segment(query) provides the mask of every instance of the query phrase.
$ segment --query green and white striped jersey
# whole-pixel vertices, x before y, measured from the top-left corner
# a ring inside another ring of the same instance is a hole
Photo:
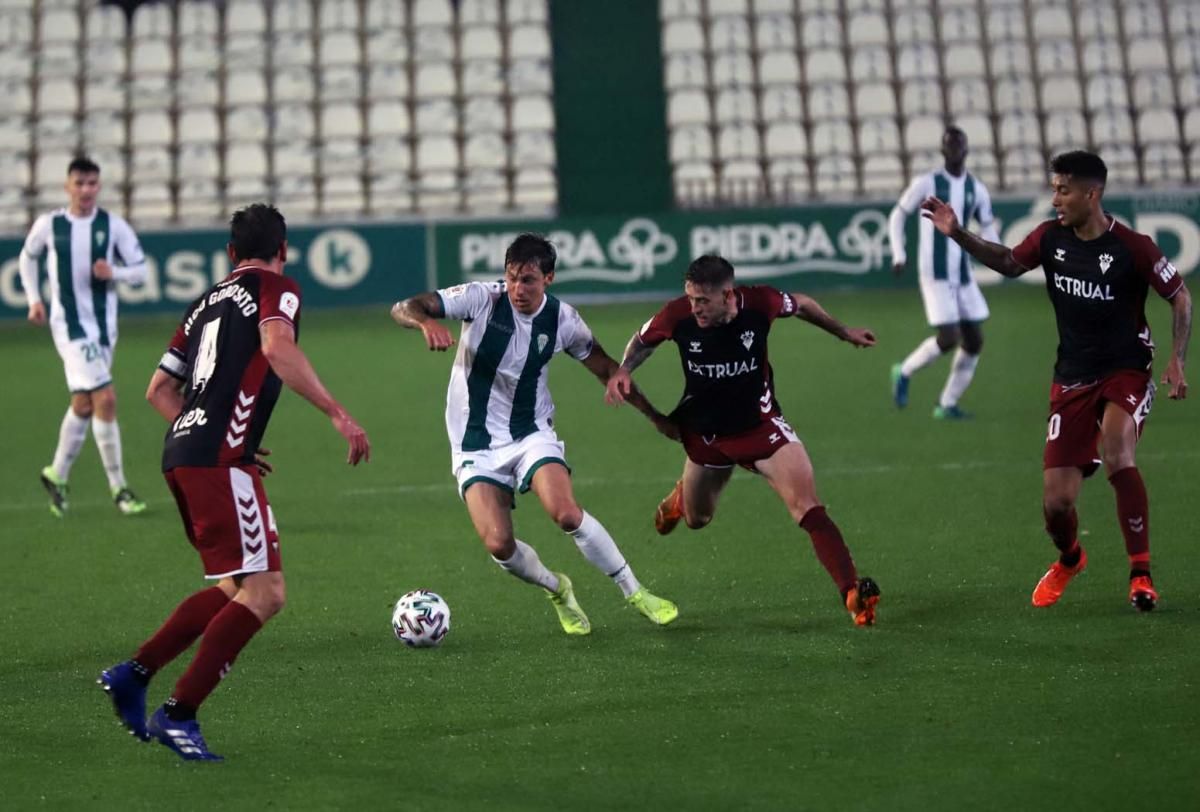
[[[908,216],[916,212],[927,197],[934,196],[948,203],[954,210],[964,228],[974,219],[981,225],[983,239],[999,243],[989,191],[983,183],[968,172],[956,178],[943,168],[916,176],[902,195],[888,220],[893,262],[902,263],[906,260],[905,241],[905,224]],[[919,225],[919,243],[918,266],[920,277],[925,280],[941,280],[964,285],[972,281],[969,255],[955,242],[936,230],[928,218],[921,217]]]
[[[136,234],[124,218],[97,207],[89,217],[77,217],[62,209],[41,215],[34,223],[25,241],[20,257],[20,276],[30,305],[41,300],[39,285],[39,262],[44,256],[49,279],[50,297],[49,320],[51,329],[57,337],[71,341],[83,339],[107,346],[115,344],[117,333],[117,306],[116,281],[143,282],[147,271],[145,257]],[[94,277],[92,271],[94,263],[103,258],[113,267],[114,280],[102,280]]]
[[[503,283],[471,283],[438,290],[445,317],[464,321],[448,389],[445,425],[454,451],[477,451],[499,447],[553,426],[554,405],[548,386],[548,363],[554,355],[562,350],[581,362],[591,354],[594,343],[591,331],[575,309],[547,293],[538,312],[526,316],[512,306]]]

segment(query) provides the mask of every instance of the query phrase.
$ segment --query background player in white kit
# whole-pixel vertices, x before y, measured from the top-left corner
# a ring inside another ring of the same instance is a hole
[[[631,605],[653,622],[664,626],[677,618],[678,607],[644,589],[606,529],[575,502],[564,448],[553,428],[554,405],[548,387],[548,362],[562,350],[581,362],[604,383],[618,366],[593,338],[589,328],[575,309],[544,291],[553,278],[556,254],[552,245],[539,235],[523,234],[510,245],[505,256],[505,280],[497,284],[470,283],[412,297],[392,306],[392,317],[402,326],[422,330],[430,350],[446,351],[455,341],[439,318],[460,319],[464,324],[447,395],[446,424],[451,444],[453,473],[478,535],[498,565],[519,579],[545,588],[566,634],[588,635],[591,624],[576,599],[568,576],[548,570],[532,547],[514,536],[511,514],[516,491],[534,490],[547,514],[572,538],[586,559],[616,582]],[[638,392],[633,403],[664,432],[677,440],[679,433]]]
[[[50,511],[60,519],[68,508],[68,477],[85,441],[90,422],[116,507],[125,515],[141,513],[146,507],[126,485],[111,368],[117,337],[117,281],[140,284],[147,276],[145,258],[136,234],[123,218],[96,206],[100,185],[100,168],[88,158],[78,157],[68,165],[66,187],[69,206],[41,215],[33,224],[20,255],[19,272],[29,305],[28,320],[40,326],[48,322],[39,287],[39,261],[44,255],[49,278],[50,301],[49,324],[56,349],[62,359],[71,402],[61,424],[59,438],[52,464],[41,470],[41,482],[50,495]]]
[[[937,332],[925,340],[902,362],[892,367],[893,400],[898,408],[907,406],[909,380],[915,373],[956,347],[947,381],[932,415],[940,419],[962,419],[970,416],[957,405],[973,378],[983,343],[981,324],[989,315],[987,304],[972,274],[969,256],[960,246],[935,229],[927,219],[921,218],[919,226],[919,283],[928,322]],[[982,182],[964,169],[968,150],[967,137],[960,128],[947,127],[942,140],[944,168],[916,176],[889,215],[889,227],[894,273],[901,274],[906,264],[905,223],[926,198],[933,196],[950,203],[962,224],[974,218],[981,226],[984,239],[999,243],[989,191]]]

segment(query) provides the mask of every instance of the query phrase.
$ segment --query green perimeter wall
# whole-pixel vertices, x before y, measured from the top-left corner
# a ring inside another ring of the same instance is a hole
[[[497,280],[502,274],[503,252],[515,234],[530,229],[548,234],[560,251],[554,292],[569,299],[657,298],[681,293],[683,272],[692,257],[709,252],[722,253],[734,263],[741,280],[804,290],[838,287],[901,288],[916,285],[916,273],[892,277],[885,219],[892,203],[883,201],[775,209],[644,213],[519,220],[493,220],[293,227],[288,235],[292,258],[287,271],[301,282],[306,307],[382,305],[430,288],[474,280]],[[146,232],[142,237],[151,268],[150,280],[142,287],[120,286],[123,313],[178,311],[230,269],[224,254],[225,231]],[[1106,198],[1109,209],[1136,229],[1150,234],[1184,274],[1200,265],[1200,190],[1193,191]],[[1046,198],[996,201],[995,208],[1005,244],[1014,245],[1052,213]],[[0,319],[23,319],[26,309],[17,271],[20,239],[0,239]],[[1001,282],[997,275],[983,269],[978,275],[982,283]],[[916,219],[909,220],[909,245],[915,240]],[[1021,280],[1039,283],[1041,274],[1030,273]]]

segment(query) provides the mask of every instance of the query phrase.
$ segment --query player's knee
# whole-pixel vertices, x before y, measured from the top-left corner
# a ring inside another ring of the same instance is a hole
[[[516,552],[515,538],[510,534],[496,532],[486,534],[482,539],[485,547],[494,559],[501,561],[508,561]]]
[[[260,602],[260,606],[264,618],[272,617],[281,612],[286,603],[286,591],[284,585],[281,583],[268,589],[262,597]]]
[[[1074,507],[1074,500],[1069,492],[1057,491],[1048,491],[1043,495],[1044,512],[1049,517],[1063,516],[1069,513]]]
[[[964,351],[970,355],[980,355],[984,343],[982,335],[975,335],[973,336],[964,336],[962,347]]]
[[[689,529],[701,529],[708,525],[712,520],[713,516],[712,512],[691,512],[684,510],[684,520]]]
[[[1135,466],[1134,455],[1130,449],[1126,449],[1114,444],[1113,448],[1106,445],[1102,450],[1101,455],[1106,474],[1110,476],[1124,469]]]
[[[961,334],[957,327],[944,327],[937,330],[936,341],[939,348],[942,352],[947,352],[959,345],[961,340]]]
[[[94,411],[91,396],[87,394],[78,394],[72,396],[71,403],[71,409],[75,416],[82,419],[88,419],[92,417]]]
[[[575,531],[581,526],[583,519],[583,510],[573,503],[568,503],[563,505],[555,506],[550,512],[552,520],[565,532],[569,533]]]

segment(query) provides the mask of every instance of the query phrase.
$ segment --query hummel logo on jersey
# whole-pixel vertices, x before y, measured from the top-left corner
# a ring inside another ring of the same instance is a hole
[[[231,448],[237,448],[244,442],[249,423],[249,418],[252,413],[251,405],[254,403],[256,396],[249,395],[239,390],[237,401],[234,405],[234,411],[229,423],[229,427],[225,440]]]
[[[689,352],[696,353],[702,352],[701,347],[701,341],[691,341],[690,343]]]
[[[754,336],[754,332],[748,330],[741,334],[740,338],[745,348],[749,350],[753,344]]]
[[[781,440],[779,433],[776,432],[769,435],[769,442],[773,444],[777,443]]]
[[[1144,517],[1133,517],[1128,520],[1128,523],[1130,530],[1136,533],[1141,533],[1145,528]]]
[[[1113,263],[1114,259],[1110,254],[1102,254],[1099,258],[1099,266],[1102,273],[1106,273]]]
[[[1065,249],[1061,248],[1055,249],[1055,254],[1054,259],[1061,262],[1065,260]]]
[[[538,353],[540,354],[544,351],[547,344],[549,340],[549,336],[545,334],[538,334],[537,339]]]
[[[1164,282],[1169,281],[1177,272],[1174,266],[1165,256],[1159,259],[1154,268],[1155,273],[1157,273]]]
[[[1131,406],[1132,405],[1136,406],[1138,404],[1138,400],[1137,395],[1131,394],[1126,397]]]

